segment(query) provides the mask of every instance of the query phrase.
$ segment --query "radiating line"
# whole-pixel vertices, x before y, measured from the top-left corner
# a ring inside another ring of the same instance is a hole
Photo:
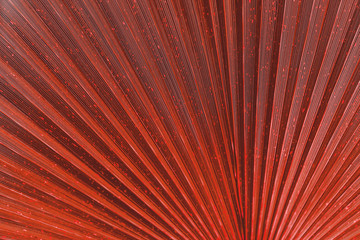
[[[360,181],[360,1],[356,0],[242,0],[99,0],[93,1],[71,0],[3,0],[0,8],[0,239],[303,239],[360,239]]]

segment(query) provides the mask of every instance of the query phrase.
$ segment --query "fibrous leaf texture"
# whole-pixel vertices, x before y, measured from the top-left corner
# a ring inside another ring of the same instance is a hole
[[[360,0],[49,0],[1,0],[0,5],[0,239],[136,239],[295,240],[360,239]]]

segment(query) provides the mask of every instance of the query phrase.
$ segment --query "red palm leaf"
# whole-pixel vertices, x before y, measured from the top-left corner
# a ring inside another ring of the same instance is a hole
[[[0,235],[5,239],[229,239],[360,239],[360,5],[358,0],[235,1],[231,0],[155,0],[45,1],[6,0],[1,2],[0,12]]]

